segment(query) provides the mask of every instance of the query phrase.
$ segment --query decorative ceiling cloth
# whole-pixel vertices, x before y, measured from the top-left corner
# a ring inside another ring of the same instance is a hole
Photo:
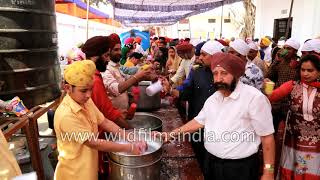
[[[188,17],[194,15],[208,11],[221,6],[241,1],[243,0],[109,0],[114,7],[114,18],[119,21],[123,24],[127,26],[148,25],[168,25],[176,23],[178,21]]]

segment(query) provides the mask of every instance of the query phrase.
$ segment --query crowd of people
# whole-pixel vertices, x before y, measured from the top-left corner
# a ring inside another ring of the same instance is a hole
[[[307,39],[300,49],[300,43],[291,37],[283,43],[276,44],[268,37],[264,37],[259,40],[219,39],[204,41],[193,41],[187,38],[182,40],[157,37],[151,39],[150,48],[143,50],[140,37],[129,37],[122,45],[118,34],[111,34],[107,36],[96,36],[89,39],[67,57],[68,64],[63,74],[63,88],[65,95],[59,106],[55,111],[53,127],[57,136],[57,145],[59,153],[59,161],[55,171],[55,179],[98,179],[98,172],[108,171],[98,166],[101,157],[97,152],[126,152],[139,155],[148,147],[144,141],[135,141],[130,144],[119,144],[99,137],[98,141],[89,137],[64,141],[63,134],[69,133],[91,133],[98,134],[103,131],[122,134],[126,139],[128,134],[123,128],[129,129],[127,110],[132,103],[137,103],[135,89],[140,81],[161,81],[163,88],[160,97],[170,99],[171,104],[178,109],[184,121],[184,125],[169,132],[157,133],[166,141],[186,133],[197,133],[198,140],[192,138],[192,145],[205,179],[231,180],[236,179],[258,179],[269,180],[277,178],[282,179],[304,179],[313,180],[320,179],[320,75],[320,39]],[[276,147],[275,138],[278,132],[280,122],[285,122],[283,146]],[[223,139],[227,137],[231,138],[232,134],[240,135],[251,132],[253,139],[247,138],[234,141]],[[274,82],[275,90],[269,93],[264,90],[269,82]],[[276,159],[276,149],[281,151],[280,159]],[[212,133],[219,139],[215,140],[209,138]],[[298,56],[299,48],[303,55]],[[274,164],[279,160],[279,167]],[[263,155],[259,154],[260,149]]]

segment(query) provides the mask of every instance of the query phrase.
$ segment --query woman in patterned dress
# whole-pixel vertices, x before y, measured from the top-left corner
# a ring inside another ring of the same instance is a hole
[[[320,180],[320,84],[319,80],[320,74],[320,57],[315,55],[307,55],[301,59],[299,67],[299,78],[295,81],[288,81],[275,90],[273,92],[269,97],[270,101],[273,102],[278,101],[285,97],[289,97],[290,109],[291,112],[287,121],[286,129],[279,170],[278,179],[285,180]]]

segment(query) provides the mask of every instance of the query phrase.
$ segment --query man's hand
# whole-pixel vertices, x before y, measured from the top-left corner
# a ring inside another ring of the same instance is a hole
[[[130,129],[131,128],[127,121],[126,122],[127,111],[125,110],[120,110],[121,114],[119,118],[114,122],[121,127],[126,129]]]
[[[138,142],[134,142],[131,144],[132,148],[130,153],[135,154],[133,155],[138,155],[143,154],[146,150],[147,152],[148,147],[146,142],[144,141],[136,141]]]
[[[160,77],[159,79],[161,80],[161,83],[163,87],[163,91],[166,93],[170,93],[170,85],[168,80],[164,77]]]
[[[265,78],[264,81],[264,83],[269,82],[270,82],[272,81],[268,78]]]
[[[158,77],[152,68],[148,68],[148,69],[138,71],[136,75],[135,73],[135,75],[139,81],[146,80],[155,81]]]
[[[180,92],[178,90],[174,89],[171,91],[171,95],[175,98],[178,98],[180,94]]]

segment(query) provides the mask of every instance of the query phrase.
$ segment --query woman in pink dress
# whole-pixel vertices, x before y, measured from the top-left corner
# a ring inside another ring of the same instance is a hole
[[[278,179],[285,180],[320,180],[320,88],[320,84],[319,80],[320,74],[320,57],[315,55],[307,55],[301,59],[299,69],[299,78],[295,81],[288,81],[274,91],[269,97],[270,101],[273,102],[280,100],[285,97],[289,97],[290,109],[290,114],[288,117],[280,162],[278,177]]]

